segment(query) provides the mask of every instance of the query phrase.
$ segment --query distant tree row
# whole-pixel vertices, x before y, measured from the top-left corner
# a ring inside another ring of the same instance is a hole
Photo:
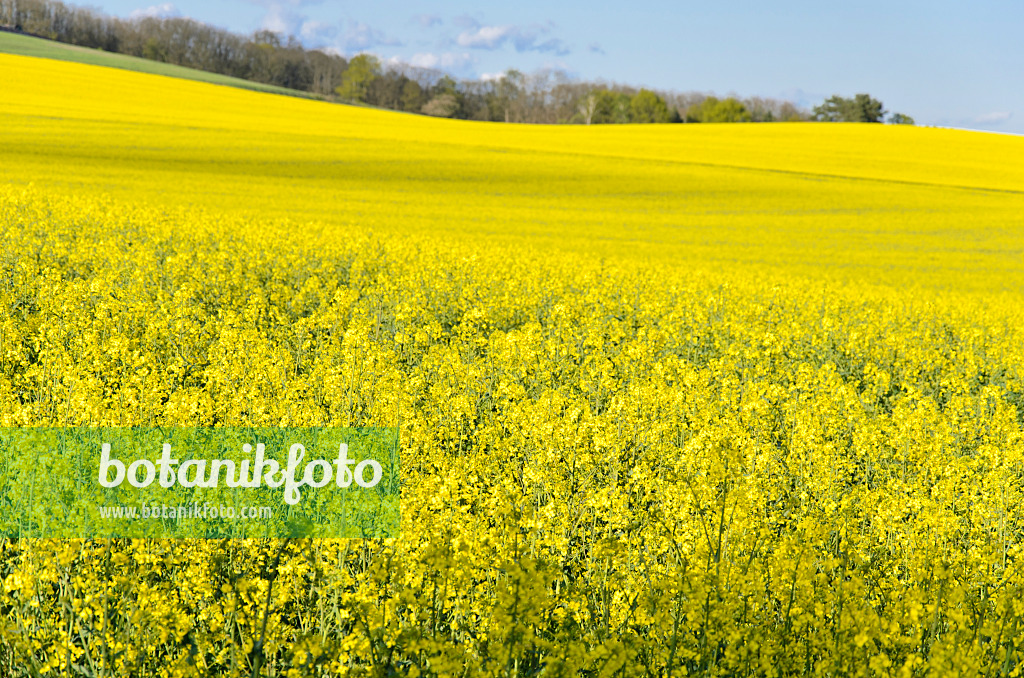
[[[341,78],[347,67],[347,60],[340,56],[303,48],[294,38],[285,39],[271,31],[260,31],[245,37],[186,18],[144,17],[126,20],[100,14],[92,10],[66,4],[57,0],[0,0],[0,24],[34,35],[71,44],[125,54],[312,93],[331,95],[341,83]]]
[[[835,94],[813,110],[813,119],[818,121],[841,122],[862,122],[877,123],[882,122],[886,114],[882,102],[865,93],[860,93],[851,98],[845,98]],[[893,124],[905,124],[914,125],[914,120],[910,116],[899,113],[894,113],[889,118],[889,122]]]
[[[849,100],[835,95],[809,113],[788,101],[763,98],[719,97],[697,93],[675,93],[596,82],[580,82],[559,71],[543,70],[530,75],[511,69],[495,79],[460,81],[439,71],[400,64],[382,64],[377,57],[364,53],[349,59],[337,54],[305,49],[296,38],[263,30],[245,37],[186,18],[144,17],[124,20],[53,0],[0,0],[0,25],[66,43],[106,50],[317,94],[326,98],[433,116],[479,120],[545,124],[686,123],[721,123],[820,120],[825,121],[880,122],[885,114],[880,102],[862,93]],[[911,117],[895,113],[888,122],[913,124]]]
[[[353,58],[337,92],[342,99],[435,116],[506,122],[552,124],[589,124],[712,122],[760,122],[810,120],[812,115],[790,102],[756,97],[741,100],[733,97],[722,99],[698,93],[673,93],[604,83],[573,80],[558,70],[542,70],[528,75],[512,68],[499,77],[485,80],[457,82],[448,76],[442,76],[428,84],[417,81],[403,83],[402,67],[385,68],[375,56],[363,54]]]

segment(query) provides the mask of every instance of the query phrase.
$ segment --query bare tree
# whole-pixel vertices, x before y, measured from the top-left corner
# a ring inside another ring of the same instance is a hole
[[[585,124],[590,125],[597,108],[598,101],[596,96],[592,91],[580,102],[580,112],[584,117]]]

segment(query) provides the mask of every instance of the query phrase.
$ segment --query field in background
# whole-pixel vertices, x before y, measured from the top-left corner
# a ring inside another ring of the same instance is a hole
[[[0,366],[0,425],[397,425],[402,429],[402,538],[381,542],[2,542],[0,663],[8,674],[147,675],[839,675],[1012,674],[1022,667],[1024,575],[1018,570],[1024,514],[1024,138],[898,126],[819,124],[542,127],[440,120],[260,94],[115,69],[0,55]]]
[[[2,56],[5,97],[0,100],[0,116],[5,132],[0,178],[20,184],[36,180],[66,190],[158,204],[191,205],[261,216],[281,216],[339,226],[519,242],[560,249],[601,250],[612,256],[670,258],[677,262],[765,265],[810,275],[946,287],[1021,290],[1023,249],[1019,227],[1024,183],[1024,138],[898,126],[804,125],[505,126],[435,119],[213,88],[192,82],[49,61]],[[65,92],[75,92],[73,107]]]

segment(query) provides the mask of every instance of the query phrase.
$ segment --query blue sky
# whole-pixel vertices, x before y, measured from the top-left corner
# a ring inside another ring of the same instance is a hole
[[[370,51],[383,59],[442,69],[460,77],[480,77],[513,67],[526,72],[545,67],[560,68],[577,77],[674,90],[786,98],[809,107],[834,94],[868,93],[882,101],[888,111],[910,114],[918,123],[1024,134],[1024,3],[1020,0],[984,0],[972,6],[962,0],[867,0],[842,4],[820,0],[781,0],[777,2],[736,3],[640,0],[604,4],[577,0],[548,1],[530,0],[483,5],[462,0],[341,2],[337,0],[179,0],[168,1],[101,0],[90,5],[120,17],[143,13],[189,17],[245,34],[264,27],[298,36],[308,47],[332,48],[347,55]]]

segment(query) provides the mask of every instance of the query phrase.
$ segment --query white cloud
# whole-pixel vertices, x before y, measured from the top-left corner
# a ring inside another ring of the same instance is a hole
[[[481,25],[472,22],[467,29],[458,35],[455,41],[459,46],[475,49],[494,50],[510,44],[519,52],[533,51],[554,53],[558,55],[566,55],[571,51],[561,39],[550,37],[543,39],[551,32],[549,27],[534,25],[527,27],[520,27],[512,25],[492,26]],[[463,24],[472,20],[462,17]]]
[[[550,52],[559,55],[565,55],[569,54],[571,50],[567,47],[563,41],[559,39],[552,38],[540,43],[537,43],[531,39],[526,39],[516,42],[516,49],[521,52],[525,51]]]
[[[408,63],[413,66],[420,68],[431,69],[444,69],[460,71],[465,69],[472,65],[476,60],[467,52],[459,53],[447,52],[442,54],[428,53],[418,53],[409,59]]]
[[[387,36],[384,32],[361,22],[350,22],[344,37],[344,45],[347,51],[363,51],[380,46],[399,46],[403,44],[400,40]]]
[[[414,17],[414,21],[419,24],[423,28],[429,28],[442,23],[442,19],[438,15],[432,14],[420,14]]]
[[[302,26],[305,21],[305,17],[296,12],[284,3],[271,3],[268,7],[261,23],[261,28],[283,35],[294,35],[299,32]]]
[[[402,45],[401,41],[389,36],[382,31],[362,22],[350,21],[346,25],[331,23],[310,18],[303,10],[305,6],[317,4],[322,0],[251,0],[249,1],[266,9],[261,25],[263,29],[287,36],[298,36],[307,46],[320,48],[339,54],[357,53],[381,46],[393,46]]]
[[[320,4],[323,0],[245,0],[250,4],[262,7],[269,8],[279,5],[286,5],[295,8]]]
[[[475,60],[470,54],[466,53],[454,54],[456,53],[445,53],[441,55],[441,67],[448,69],[461,70],[474,64]]]
[[[972,122],[979,124],[996,125],[1007,121],[1012,118],[1012,112],[992,112],[987,114],[979,115],[972,119]]]
[[[435,68],[439,66],[440,60],[440,56],[430,53],[421,53],[413,56],[408,62],[412,65],[421,68]]]
[[[569,71],[569,66],[565,61],[558,59],[546,61],[541,67],[540,71],[564,72],[562,73]]]
[[[303,22],[299,29],[299,35],[306,43],[321,43],[332,40],[336,37],[338,31],[336,26],[324,22],[313,20],[308,20]]]
[[[173,3],[168,3],[170,2],[135,10],[130,13],[129,18],[133,19],[146,18],[168,18],[181,16],[180,12]]]
[[[456,41],[460,46],[473,48],[488,49],[494,49],[501,46],[507,39],[513,35],[516,30],[514,26],[483,26],[473,30],[465,31],[458,36]]]
[[[479,77],[480,81],[498,81],[504,78],[504,73],[500,72],[495,73],[481,73]]]

